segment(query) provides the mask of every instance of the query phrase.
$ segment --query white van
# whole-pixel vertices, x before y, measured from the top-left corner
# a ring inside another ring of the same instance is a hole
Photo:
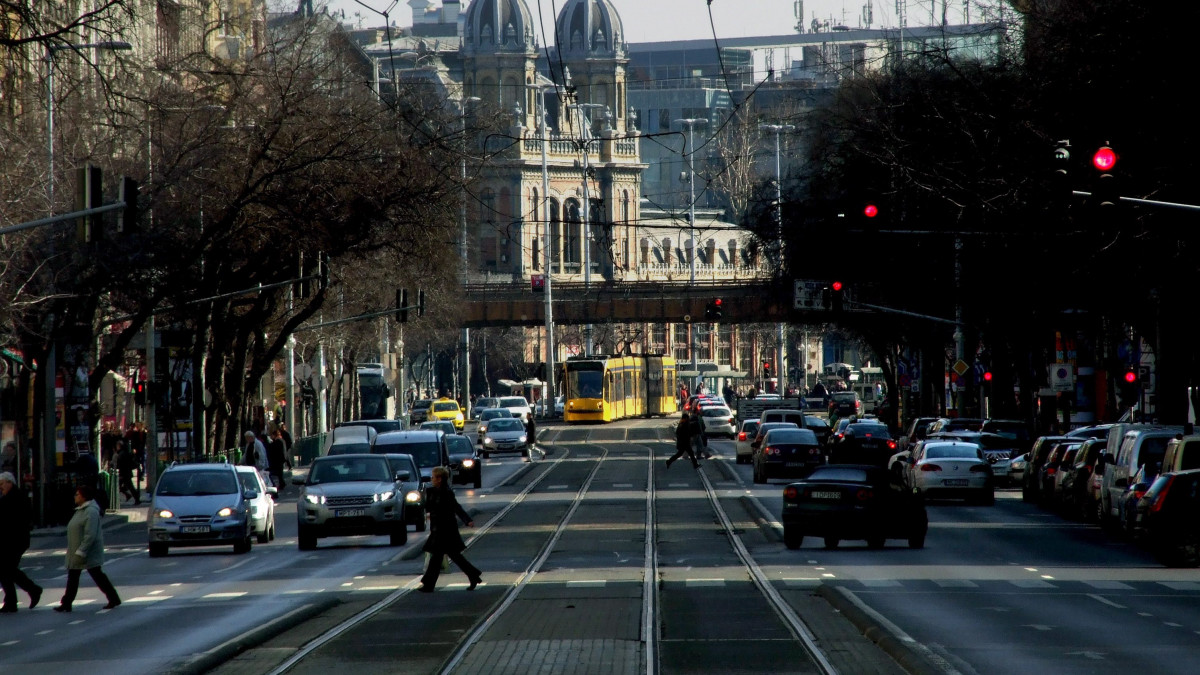
[[[1120,502],[1132,476],[1146,463],[1159,463],[1163,461],[1168,443],[1184,430],[1181,426],[1131,425],[1130,429],[1120,434],[1113,433],[1116,429],[1110,430],[1108,438],[1108,451],[1101,483],[1100,504],[1101,521],[1111,521],[1119,516]],[[1118,446],[1113,455],[1114,440]]]

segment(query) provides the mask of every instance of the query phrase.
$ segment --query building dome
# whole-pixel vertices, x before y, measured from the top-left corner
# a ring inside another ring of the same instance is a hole
[[[538,49],[535,37],[533,16],[524,0],[473,0],[466,12],[463,40],[466,51],[476,53],[503,52],[523,52]]]
[[[624,58],[626,53],[622,22],[611,0],[569,0],[558,16],[556,37],[559,51],[565,58],[578,58],[599,57]]]

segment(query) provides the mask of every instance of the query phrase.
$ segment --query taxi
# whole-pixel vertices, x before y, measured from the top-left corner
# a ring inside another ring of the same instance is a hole
[[[456,431],[462,431],[465,422],[463,411],[456,401],[445,397],[443,397],[432,402],[426,419],[430,421],[439,420],[452,422]]]

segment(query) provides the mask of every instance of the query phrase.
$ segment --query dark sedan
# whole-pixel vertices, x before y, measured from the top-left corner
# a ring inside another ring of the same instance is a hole
[[[1200,565],[1200,469],[1162,474],[1157,478],[1136,507],[1136,520],[1139,531],[1143,533],[1145,542],[1163,564],[1173,567],[1195,567]]]
[[[830,452],[830,462],[841,464],[866,464],[885,467],[890,457],[897,452],[897,443],[891,436],[886,425],[866,421],[849,424],[833,445]]]
[[[480,489],[482,485],[482,462],[473,443],[465,436],[454,434],[446,437],[450,460],[452,482],[459,484],[472,484],[475,489]]]
[[[824,463],[823,451],[814,433],[807,429],[792,429],[782,428],[767,432],[760,446],[753,454],[753,479],[755,483],[766,483],[768,479],[776,477],[803,477],[809,475],[814,468]]]
[[[905,539],[910,548],[923,548],[928,526],[928,519],[922,499],[891,483],[886,468],[862,465],[825,465],[818,467],[805,479],[789,484],[784,490],[782,516],[785,545],[790,549],[798,549],[807,535],[822,538],[826,548],[836,548],[841,540],[865,540],[870,547],[881,548],[887,539]]]

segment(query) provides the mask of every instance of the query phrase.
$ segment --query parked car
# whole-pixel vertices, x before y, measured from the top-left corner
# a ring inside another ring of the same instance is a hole
[[[167,556],[170,547],[232,545],[234,553],[248,553],[252,546],[253,529],[251,501],[259,497],[259,493],[244,488],[233,464],[189,464],[169,466],[160,476],[151,499],[147,524],[149,556],[156,557]]]
[[[905,539],[910,548],[923,548],[928,528],[928,519],[923,499],[890,483],[886,469],[881,467],[831,464],[817,467],[804,479],[790,484],[784,489],[781,519],[784,529],[784,542],[788,549],[799,549],[806,536],[822,537],[826,548],[836,548],[842,540],[866,540],[868,546],[879,549],[890,538]]]
[[[949,497],[961,497],[985,505],[994,504],[994,488],[990,466],[978,445],[963,442],[926,439],[913,452],[906,467],[905,485],[915,493],[926,496]]]
[[[904,437],[903,442],[904,448],[911,451],[919,441],[924,440],[928,434],[929,426],[940,418],[932,417],[919,417],[912,422],[907,433]]]
[[[1100,521],[1102,525],[1119,524],[1121,500],[1130,484],[1130,479],[1144,463],[1151,466],[1160,465],[1165,457],[1166,446],[1176,435],[1182,433],[1183,427],[1138,425],[1125,432],[1115,455],[1110,455],[1105,461],[1105,470],[1101,483]],[[1114,446],[1110,437],[1107,448],[1110,452]]]
[[[452,483],[467,484],[472,484],[475,489],[480,489],[482,485],[482,462],[474,444],[465,436],[454,434],[446,438],[449,455]]]
[[[1143,541],[1162,563],[1171,567],[1195,567],[1200,565],[1200,469],[1162,473],[1154,482],[1139,502],[1136,511],[1137,527]]]
[[[1034,442],[1032,448],[1025,456],[1025,466],[1021,485],[1022,489],[1022,500],[1028,502],[1036,502],[1039,498],[1041,493],[1040,489],[1041,469],[1053,447],[1060,442],[1072,440],[1065,436],[1053,435],[1037,437]]]
[[[491,420],[507,418],[513,418],[513,414],[507,408],[490,408],[482,411],[480,413],[476,436],[476,445],[482,445],[483,439],[487,432],[489,424]]]
[[[736,463],[741,464],[751,463],[753,454],[751,445],[755,438],[760,422],[757,418],[749,420],[742,420],[735,441],[735,457]]]
[[[1009,478],[1011,484],[1018,485],[1022,485],[1024,480],[1028,457],[1028,453],[1024,453],[1010,459],[1009,468]]]
[[[432,469],[438,466],[448,467],[450,464],[446,434],[440,430],[428,429],[411,429],[403,431],[389,432],[378,436],[372,447],[372,452],[376,454],[398,453],[411,455],[417,464],[423,484],[431,482]]]
[[[828,412],[831,417],[843,417],[851,415],[856,415],[863,412],[862,403],[857,393],[852,391],[844,391],[840,392],[833,392],[830,396]]]
[[[417,399],[411,404],[409,415],[409,424],[414,427],[427,420],[428,412],[433,400],[431,399]]]
[[[498,418],[489,421],[486,431],[482,436],[482,458],[487,459],[493,452],[516,452],[524,454],[528,451],[528,440],[524,425],[520,419],[514,418]]]
[[[864,420],[847,425],[844,431],[829,448],[830,462],[837,464],[855,464],[887,467],[888,460],[897,450],[898,444],[891,436],[887,426],[872,420]]]
[[[387,460],[399,493],[403,497],[404,522],[415,526],[416,531],[421,532],[426,530],[426,522],[424,510],[426,487],[422,481],[421,472],[414,458],[410,454],[392,453],[382,454]]]
[[[500,397],[498,404],[498,408],[504,408],[510,411],[512,415],[523,422],[527,421],[532,414],[532,411],[529,402],[522,396],[509,396],[507,397]]]
[[[1086,520],[1093,518],[1096,512],[1096,505],[1092,502],[1091,481],[1097,461],[1106,444],[1105,439],[1091,438],[1084,441],[1077,450],[1072,466],[1060,468],[1061,484],[1060,505],[1063,511],[1071,516]]]
[[[753,456],[753,482],[761,484],[775,477],[794,478],[807,476],[818,466],[826,462],[821,446],[811,430],[782,428],[768,431]]]
[[[389,462],[382,455],[354,454],[320,457],[311,464],[308,477],[301,489],[297,504],[298,546],[300,550],[313,550],[320,538],[364,534],[389,536],[390,545],[397,546],[407,542],[407,524],[404,519],[404,501],[396,487]],[[382,435],[410,433],[402,431]]]
[[[721,406],[712,406],[700,408],[700,417],[706,436],[724,436],[732,439],[736,437],[735,417],[729,408]]]
[[[486,409],[498,407],[499,399],[490,397],[478,397],[473,404],[471,408],[470,416],[472,420],[478,420],[481,412]]]
[[[1038,500],[1041,505],[1052,508],[1055,506],[1054,499],[1054,492],[1060,467],[1067,461],[1068,453],[1073,456],[1073,452],[1077,450],[1082,443],[1074,439],[1056,443],[1042,466],[1038,484]]]
[[[1147,473],[1147,466],[1143,465],[1135,475],[1130,479],[1130,483],[1121,498],[1119,504],[1119,514],[1117,519],[1122,534],[1134,539],[1137,525],[1136,514],[1137,506],[1157,476],[1157,472]]]
[[[1110,431],[1118,425],[1112,424],[1103,424],[1077,428],[1070,431],[1065,435],[1071,438],[1085,439],[1099,439],[1106,440]]]
[[[1184,436],[1180,435],[1168,442],[1162,466],[1161,473],[1185,471],[1195,469],[1200,469],[1200,435]]]
[[[1065,447],[1059,460],[1057,469],[1055,473],[1051,487],[1051,493],[1047,503],[1052,508],[1061,510],[1064,506],[1063,494],[1066,477],[1073,474],[1077,453],[1083,444],[1072,444]]]
[[[254,467],[246,465],[240,465],[236,468],[243,490],[243,494],[255,493],[255,498],[248,498],[251,509],[252,528],[258,543],[264,544],[274,540],[276,535],[275,526],[275,500],[278,494],[278,489],[268,484],[264,481],[261,473]]]
[[[555,397],[554,402],[552,406],[548,406],[546,400],[543,398],[535,402],[535,415],[542,417],[546,417],[550,415],[559,416],[563,414],[565,403],[565,397],[561,395]]]

